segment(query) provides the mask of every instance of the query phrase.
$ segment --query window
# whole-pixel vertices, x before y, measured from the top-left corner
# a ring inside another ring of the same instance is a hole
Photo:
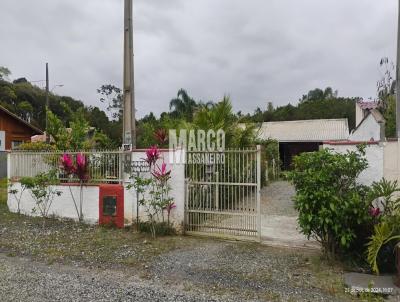
[[[20,141],[12,141],[12,146],[11,144],[12,149],[15,149],[24,142]]]

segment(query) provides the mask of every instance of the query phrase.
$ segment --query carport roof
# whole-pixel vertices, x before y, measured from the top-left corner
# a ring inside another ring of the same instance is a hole
[[[281,142],[317,142],[330,141],[347,140],[349,135],[348,119],[316,119],[314,120],[301,120],[291,121],[269,122],[263,122],[259,130],[258,137],[261,139],[275,139]]]

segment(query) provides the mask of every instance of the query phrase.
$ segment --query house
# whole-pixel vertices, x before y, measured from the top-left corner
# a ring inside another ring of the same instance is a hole
[[[8,110],[1,106],[0,107],[0,151],[10,150],[15,148],[22,143],[27,141],[31,141],[31,137],[35,135],[42,134],[44,132],[32,125],[27,122]]]
[[[283,170],[289,169],[291,165],[293,157],[303,152],[307,152],[318,151],[322,146],[324,141],[340,141],[347,140],[349,136],[348,119],[316,119],[314,120],[302,120],[290,121],[268,122],[263,122],[258,132],[258,138],[263,140],[274,139],[279,142],[279,146],[280,158]]]
[[[368,102],[362,101],[358,101],[356,104],[356,127],[349,136],[348,141],[383,141],[385,138],[385,120],[381,114],[378,109],[378,103],[372,101]]]
[[[358,176],[358,181],[365,185],[371,185],[374,181],[378,181],[384,177],[391,180],[399,180],[400,174],[400,168],[398,158],[400,154],[398,150],[399,146],[397,140],[386,140],[385,135],[385,120],[382,115],[378,110],[379,104],[373,101],[363,101],[361,100],[356,102],[356,128],[352,130],[347,140],[339,141],[328,141],[324,142],[323,148],[327,148],[338,153],[345,153],[351,151],[357,151],[358,145],[361,143],[368,145],[365,151],[365,157],[368,162],[368,167]]]

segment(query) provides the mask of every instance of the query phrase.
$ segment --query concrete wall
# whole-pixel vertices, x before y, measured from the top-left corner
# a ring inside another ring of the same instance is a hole
[[[351,141],[369,141],[371,140],[376,141],[380,141],[380,126],[378,122],[374,118],[373,114],[369,114],[367,117],[358,128],[357,128],[350,134],[349,139]]]
[[[375,143],[377,144],[368,144],[366,148],[366,157],[368,161],[369,167],[359,175],[359,183],[366,185],[371,185],[373,181],[378,181],[384,177],[384,152],[385,146],[382,144]],[[323,147],[326,148],[332,149],[333,152],[344,153],[348,151],[357,151],[357,144],[353,143],[328,144],[324,143]]]
[[[171,171],[171,175],[170,184],[172,189],[171,196],[174,200],[176,207],[172,210],[170,219],[178,229],[182,226],[184,219],[185,185],[185,167],[184,163],[171,159],[174,155],[178,158],[180,158],[180,151],[175,152],[169,152],[167,151],[162,153],[163,158],[158,161],[159,166],[164,161],[167,165],[167,169]],[[129,190],[125,189],[125,218],[129,221],[136,220],[136,193],[134,189]],[[132,156],[132,160],[140,160],[146,157],[144,152],[134,152]],[[144,207],[139,206],[139,218],[143,221],[147,220],[147,216]],[[149,173],[142,173],[141,175],[145,177],[150,177]],[[130,181],[126,181],[126,185],[130,183]],[[166,211],[165,213],[165,219],[167,216]]]
[[[162,153],[162,158],[158,163],[160,166],[164,159],[167,164],[167,168],[171,170],[171,177],[170,184],[172,188],[171,196],[174,200],[176,206],[171,213],[171,221],[177,229],[181,228],[184,218],[184,204],[185,186],[184,163],[176,162],[169,163],[172,152],[167,151]],[[99,218],[99,186],[84,186],[83,209],[85,222],[93,224],[97,223]],[[63,192],[61,196],[55,198],[49,214],[67,218],[77,219],[77,216],[68,186],[62,185],[55,188]],[[125,224],[131,224],[133,220],[136,220],[136,193],[134,189],[128,190],[126,186],[130,184],[131,180],[127,177],[124,183],[124,210]],[[35,207],[35,203],[29,192],[25,191],[21,200],[21,208],[23,214],[30,215],[34,215],[31,210]],[[17,212],[17,202],[14,195],[8,194],[8,204],[10,211]],[[145,152],[134,152],[132,155],[132,160],[142,160],[145,156]],[[143,221],[147,220],[147,216],[144,207],[139,206],[139,218]],[[79,186],[70,186],[77,202],[79,202]],[[20,182],[14,183],[15,188],[21,190]],[[148,173],[141,176],[150,176]]]
[[[56,189],[62,192],[61,196],[56,196],[49,211],[49,215],[55,215],[59,217],[75,219],[77,220],[77,215],[68,186],[60,185],[62,186],[55,186]],[[86,186],[83,190],[83,213],[85,222],[92,224],[97,223],[99,216],[99,190],[98,186]],[[21,206],[20,204],[21,213],[34,216],[40,214],[32,212],[36,205],[34,200],[28,190],[25,190],[21,199]],[[8,206],[11,212],[17,212],[17,202],[16,197],[12,194],[8,194]],[[79,186],[71,186],[71,190],[77,203],[79,203],[79,196],[80,190]],[[14,183],[12,187],[21,192],[21,187],[20,183]]]

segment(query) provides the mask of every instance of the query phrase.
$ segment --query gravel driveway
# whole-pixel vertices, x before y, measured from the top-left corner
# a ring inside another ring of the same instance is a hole
[[[308,240],[304,235],[300,233],[297,220],[298,214],[294,207],[293,199],[295,192],[293,185],[286,181],[275,181],[262,189],[261,196],[261,236],[264,243],[277,246],[286,246],[302,248],[308,248],[319,249],[320,245],[313,240]]]
[[[261,210],[262,214],[270,215],[287,216],[297,217],[297,211],[294,209],[293,200],[292,200],[295,194],[295,190],[293,186],[289,182],[285,181],[276,181],[269,184],[261,190]]]
[[[211,297],[208,293],[202,295],[185,292],[176,288],[162,287],[153,282],[141,280],[133,274],[122,273],[117,271],[102,271],[78,268],[69,266],[53,265],[49,266],[23,259],[7,257],[0,255],[0,289],[2,294],[1,301],[6,302],[29,301],[36,302],[59,301],[83,301],[87,302],[116,301],[220,301]]]

